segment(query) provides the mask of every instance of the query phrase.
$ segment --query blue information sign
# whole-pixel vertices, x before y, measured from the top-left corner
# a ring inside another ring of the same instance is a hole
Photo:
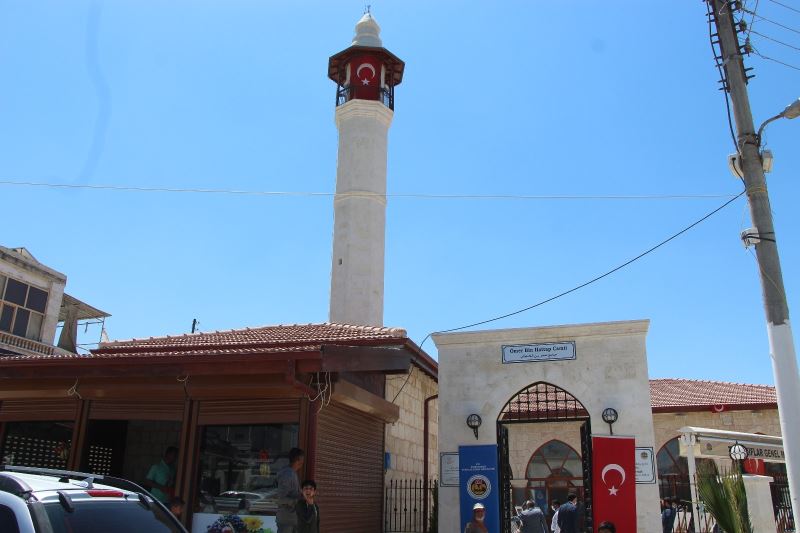
[[[473,446],[459,446],[459,470],[461,533],[473,518],[473,508],[476,503],[481,503],[485,508],[485,525],[490,533],[500,533],[500,523],[499,484],[497,462],[497,445],[475,445]]]

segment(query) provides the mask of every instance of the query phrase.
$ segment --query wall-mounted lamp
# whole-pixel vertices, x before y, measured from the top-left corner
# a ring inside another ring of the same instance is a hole
[[[603,410],[602,414],[602,418],[604,422],[606,422],[609,426],[609,430],[611,435],[613,435],[613,425],[618,419],[618,413],[614,408],[610,408],[610,407]]]
[[[746,460],[748,456],[748,452],[745,446],[744,446],[737,442],[729,448],[729,455],[732,461],[742,461]]]
[[[482,425],[482,421],[481,417],[477,414],[472,413],[468,416],[466,420],[467,426],[473,430],[475,435],[476,439],[478,439],[478,428]]]

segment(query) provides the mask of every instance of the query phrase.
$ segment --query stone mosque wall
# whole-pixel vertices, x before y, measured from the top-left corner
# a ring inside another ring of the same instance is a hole
[[[438,383],[415,367],[410,376],[405,375],[388,377],[386,381],[386,401],[393,401],[400,409],[400,416],[396,423],[387,425],[386,433],[385,450],[390,453],[390,467],[386,473],[386,480],[403,479],[422,479],[423,475],[424,441],[424,407],[425,399],[438,394]],[[429,478],[438,478],[438,398],[429,402]],[[402,392],[394,399],[402,386]],[[403,386],[407,377],[409,381]]]
[[[720,413],[709,411],[700,411],[672,413],[655,413],[653,416],[656,446],[655,450],[656,454],[665,443],[679,435],[678,430],[683,427],[688,426],[751,433],[759,433],[774,436],[781,436],[778,412],[776,408],[770,409],[724,411]]]

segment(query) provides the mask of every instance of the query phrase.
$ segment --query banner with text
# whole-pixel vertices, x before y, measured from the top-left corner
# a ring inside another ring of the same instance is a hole
[[[459,456],[458,460],[460,473],[459,477],[460,509],[461,524],[459,531],[464,531],[467,524],[473,520],[473,508],[476,503],[481,503],[485,508],[485,514],[484,523],[489,533],[500,533],[500,510],[499,495],[500,491],[497,465],[498,455],[497,445],[473,445],[471,446],[459,446]]]
[[[634,437],[592,436],[592,443],[592,478],[594,531],[597,531],[598,525],[604,521],[614,522],[617,533],[633,533],[637,532],[635,441]]]

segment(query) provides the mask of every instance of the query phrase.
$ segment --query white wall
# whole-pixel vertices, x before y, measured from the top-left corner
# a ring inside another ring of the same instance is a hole
[[[518,391],[538,381],[544,381],[565,389],[580,401],[590,414],[594,435],[608,435],[608,427],[601,419],[602,409],[613,406],[619,413],[619,420],[614,426],[614,434],[636,436],[636,446],[655,447],[645,346],[648,321],[623,322],[441,334],[433,335],[439,354],[440,417],[439,444],[441,452],[458,451],[458,445],[481,444],[496,444],[496,421],[502,408]],[[502,364],[501,346],[505,344],[526,344],[569,341],[576,342],[576,360]],[[637,485],[638,532],[660,532],[658,489],[656,485]],[[459,493],[457,487],[441,487],[439,497],[439,532],[456,533],[459,527]],[[478,440],[464,422],[470,413],[479,413],[483,420]]]

